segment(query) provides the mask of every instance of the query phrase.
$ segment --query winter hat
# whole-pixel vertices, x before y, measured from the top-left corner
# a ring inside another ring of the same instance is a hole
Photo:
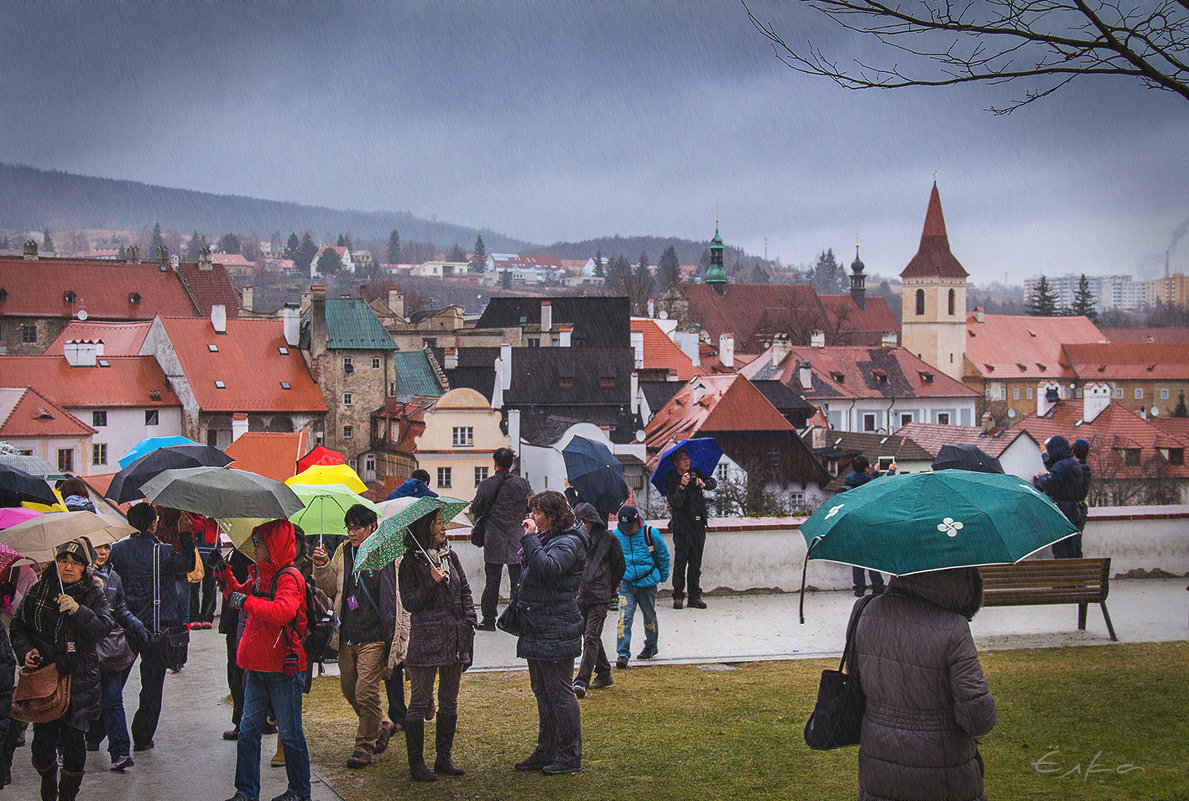
[[[89,544],[80,539],[76,539],[68,542],[59,547],[56,552],[56,558],[66,553],[85,567],[89,567],[92,563],[92,553]]]
[[[642,525],[643,521],[636,507],[629,505],[623,505],[618,512],[618,517],[619,527],[621,531],[634,526],[638,523]]]

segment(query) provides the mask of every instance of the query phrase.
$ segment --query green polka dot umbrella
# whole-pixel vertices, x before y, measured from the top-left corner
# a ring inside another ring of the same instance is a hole
[[[406,553],[405,536],[412,523],[439,510],[444,521],[449,522],[469,505],[469,501],[446,497],[421,497],[398,513],[383,520],[379,528],[362,543],[356,556],[354,568],[355,572],[366,570],[381,570]]]

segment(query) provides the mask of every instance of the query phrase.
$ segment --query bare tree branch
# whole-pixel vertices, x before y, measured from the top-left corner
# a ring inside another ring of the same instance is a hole
[[[998,84],[1018,80],[1029,84],[1022,97],[988,111],[1002,115],[1054,93],[1080,76],[1124,76],[1137,79],[1148,88],[1171,92],[1189,101],[1189,0],[970,0],[956,4],[948,0],[909,0],[895,4],[873,0],[799,0],[834,21],[843,29],[875,39],[890,58],[882,64],[854,58],[849,65],[838,62],[809,40],[801,47],[788,44],[772,23],[759,20],[742,0],[752,25],[770,42],[777,57],[788,67],[805,74],[829,78],[846,89],[946,86],[968,83]],[[912,64],[903,68],[895,59],[897,53],[908,57]]]

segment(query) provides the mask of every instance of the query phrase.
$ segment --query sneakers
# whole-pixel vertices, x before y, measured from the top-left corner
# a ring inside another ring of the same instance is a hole
[[[673,603],[673,608],[678,610],[683,609],[683,603],[682,599],[674,598]]]
[[[311,801],[311,797],[308,795],[301,795],[294,791],[288,789],[283,793],[273,798],[271,801]]]
[[[706,603],[699,598],[689,600],[688,604],[687,604],[689,608],[700,609],[706,609],[707,607]]]
[[[579,773],[582,770],[580,765],[569,766],[556,763],[552,763],[542,767],[542,773],[546,775],[570,775]]]
[[[361,769],[367,767],[370,763],[372,759],[371,755],[364,751],[356,749],[346,761],[346,767],[353,769]]]
[[[573,690],[576,697],[580,699],[584,698],[587,688],[583,682],[579,681],[575,681],[573,684]]]
[[[615,665],[617,669],[626,669],[628,666],[629,660],[627,656],[621,656],[617,658]]]
[[[645,647],[637,656],[638,659],[645,660],[651,659],[658,654],[658,647]]]
[[[611,686],[613,682],[611,675],[608,673],[606,674],[596,674],[593,680],[589,686],[590,690],[600,689]]]
[[[134,762],[129,755],[121,755],[123,756],[113,757],[110,769],[112,771],[122,772],[127,769],[134,766]]]

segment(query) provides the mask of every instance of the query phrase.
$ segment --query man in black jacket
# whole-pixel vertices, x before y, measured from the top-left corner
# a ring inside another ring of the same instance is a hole
[[[482,481],[469,508],[473,519],[487,515],[484,546],[485,582],[480,604],[482,617],[477,630],[494,631],[502,572],[506,564],[510,582],[510,604],[515,603],[521,570],[519,551],[522,526],[532,488],[527,480],[511,472],[516,454],[509,448],[499,448],[493,454],[495,473]]]
[[[578,605],[584,621],[583,654],[574,684],[575,696],[583,698],[587,689],[598,689],[612,685],[611,668],[602,640],[604,622],[611,603],[617,596],[619,586],[625,571],[625,559],[617,538],[607,530],[606,519],[589,503],[579,503],[573,510],[575,516],[586,528],[589,538],[584,571],[578,594]]]
[[[701,567],[706,534],[707,508],[704,491],[717,488],[716,480],[691,466],[688,452],[679,448],[671,457],[674,469],[666,479],[666,495],[670,508],[670,528],[673,535],[675,555],[672,576],[674,609],[681,609],[685,598],[688,578],[688,607],[705,609],[700,582]]]

